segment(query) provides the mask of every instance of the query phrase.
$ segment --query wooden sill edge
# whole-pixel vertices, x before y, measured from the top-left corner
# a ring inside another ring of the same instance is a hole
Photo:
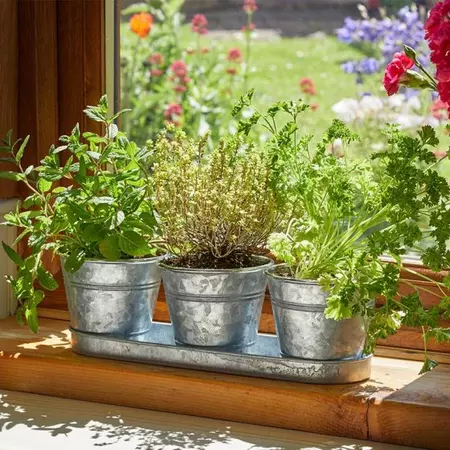
[[[6,389],[111,404],[305,431],[352,438],[438,449],[446,449],[450,435],[450,366],[443,365],[423,376],[417,376],[421,365],[417,362],[383,358],[374,358],[372,378],[366,382],[349,385],[326,386],[269,380],[216,373],[163,367],[84,357],[73,353],[68,342],[67,321],[41,319],[41,330],[38,336],[31,336],[26,328],[20,327],[10,318],[0,322],[0,389]]]

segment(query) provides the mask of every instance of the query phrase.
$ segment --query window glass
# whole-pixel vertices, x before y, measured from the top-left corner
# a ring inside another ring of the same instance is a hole
[[[123,119],[122,127],[140,144],[157,135],[167,121],[181,127],[191,136],[204,135],[208,130],[214,138],[237,131],[230,113],[232,106],[249,88],[255,88],[255,104],[261,111],[277,101],[303,98],[312,106],[301,118],[301,130],[319,137],[336,117],[349,124],[361,137],[360,141],[345,149],[337,140],[330,150],[339,157],[368,159],[374,153],[387,148],[387,138],[383,132],[386,122],[397,123],[400,128],[414,133],[422,125],[429,124],[437,128],[442,147],[435,152],[437,160],[444,156],[450,142],[444,130],[448,116],[444,105],[430,93],[403,88],[388,98],[382,84],[384,69],[395,53],[402,50],[404,43],[415,48],[425,65],[428,56],[423,23],[432,0],[362,0],[359,6],[356,1],[328,0],[149,0],[145,1],[121,0],[120,53],[121,108],[131,108],[132,112]],[[442,173],[448,177],[450,173],[449,165],[440,164]],[[267,137],[262,132],[257,138],[263,140]]]

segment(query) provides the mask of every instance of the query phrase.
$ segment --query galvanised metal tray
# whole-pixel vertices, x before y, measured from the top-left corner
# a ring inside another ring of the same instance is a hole
[[[369,379],[371,371],[371,356],[366,356],[357,360],[333,361],[324,361],[304,360],[295,358],[281,357],[278,339],[275,335],[259,334],[256,343],[244,351],[233,353],[201,348],[176,345],[171,324],[154,322],[149,332],[129,340],[123,340],[109,336],[80,332],[71,328],[72,338],[72,347],[75,352],[83,355],[111,359],[217,372],[232,374],[309,383],[324,384],[338,384],[358,382]]]

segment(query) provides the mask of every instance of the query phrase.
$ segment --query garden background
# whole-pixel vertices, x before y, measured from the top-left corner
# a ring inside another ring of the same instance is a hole
[[[304,117],[301,130],[319,137],[333,118],[340,118],[361,135],[361,141],[344,150],[339,141],[329,149],[337,155],[355,158],[366,158],[385,147],[386,141],[383,131],[387,122],[397,123],[401,129],[413,131],[422,125],[430,124],[439,129],[442,146],[436,153],[437,158],[443,157],[449,142],[444,132],[445,107],[429,93],[406,89],[388,99],[382,85],[384,67],[404,43],[417,48],[424,60],[427,55],[423,27],[427,11],[427,0],[370,0],[359,2],[352,0],[259,0],[255,10],[245,10],[242,0],[150,0],[143,2],[124,0],[122,4],[121,49],[122,106],[134,109],[124,127],[138,143],[143,144],[146,139],[155,137],[168,120],[183,128],[192,136],[204,135],[208,130],[214,139],[236,129],[229,112],[232,106],[247,89],[255,88],[255,106],[262,111],[276,101],[303,98],[311,104],[311,109]],[[148,31],[141,36],[131,29],[132,16],[148,12],[152,19]],[[442,164],[443,172],[448,172],[448,166]],[[243,112],[250,117],[253,111]]]

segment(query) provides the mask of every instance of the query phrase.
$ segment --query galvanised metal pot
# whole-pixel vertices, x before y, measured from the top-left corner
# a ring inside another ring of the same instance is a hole
[[[333,360],[356,359],[362,357],[363,349],[366,338],[365,320],[360,315],[347,320],[336,321],[332,319],[327,319],[324,312],[327,304],[327,295],[315,280],[298,280],[277,275],[277,270],[283,265],[279,265],[267,270],[272,306],[282,355],[311,360]]]
[[[172,266],[161,261],[160,265],[163,282],[176,342],[183,345],[210,347],[238,351],[253,344],[256,339],[257,333],[267,281],[266,271],[274,262],[268,258],[262,257],[255,257],[260,261],[260,265],[253,267],[238,269],[191,269]]]
[[[158,264],[160,257],[151,258],[123,260],[115,262],[99,260],[87,260],[76,273],[68,273],[63,269],[64,280],[69,309],[71,325],[74,329],[85,332],[113,335],[119,337],[125,338],[144,333],[148,331],[151,325],[154,306],[157,298],[161,279]]]

